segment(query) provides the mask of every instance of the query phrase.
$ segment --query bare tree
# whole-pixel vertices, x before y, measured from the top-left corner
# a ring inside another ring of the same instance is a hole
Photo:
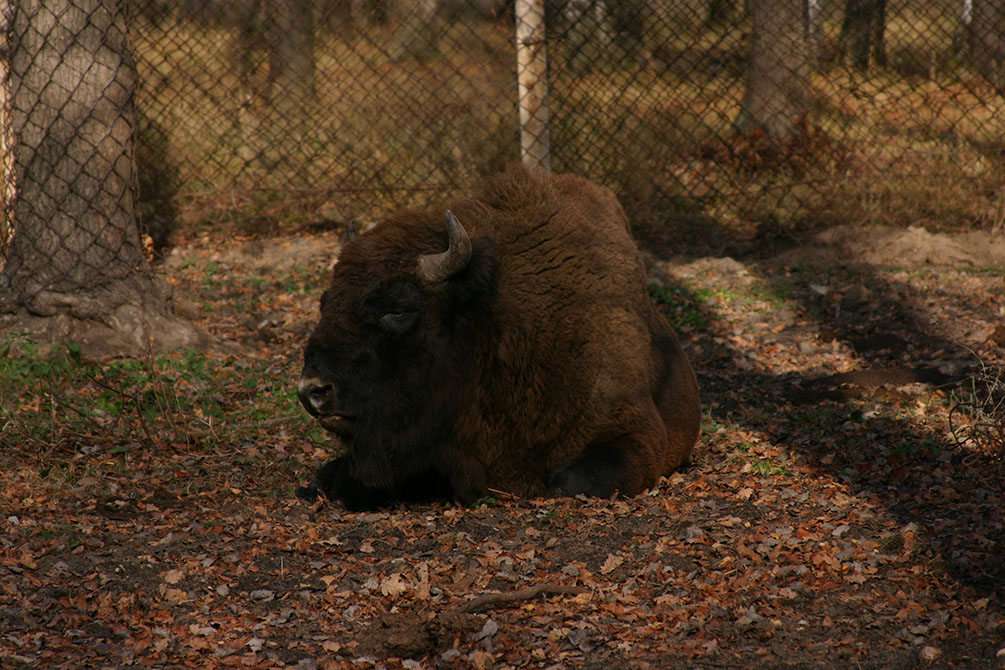
[[[844,18],[839,39],[839,50],[842,55],[850,49],[852,62],[855,67],[861,70],[867,70],[871,53],[877,65],[885,68],[887,61],[884,36],[885,32],[887,0],[846,0]]]
[[[270,79],[277,88],[279,96],[302,97],[314,97],[314,42],[313,3],[308,0],[274,0],[272,16],[275,25],[270,54]]]
[[[758,130],[775,139],[782,139],[792,134],[799,119],[805,115],[809,65],[804,19],[803,0],[750,0],[750,6],[753,22],[753,31],[745,92],[741,104],[741,109],[734,125],[742,132]]]
[[[246,95],[262,98],[272,104],[279,102],[286,106],[312,98],[314,94],[314,48],[315,32],[313,4],[307,0],[247,0],[231,10],[231,19],[236,25],[234,57]],[[257,75],[261,58],[259,54],[263,49],[267,52],[268,74],[266,81],[259,81]]]
[[[821,28],[824,5],[824,0],[804,0],[806,36],[810,53],[811,61],[815,62],[819,59],[821,51]]]
[[[998,86],[1005,86],[1005,5],[999,0],[973,0],[969,25],[970,51],[973,64],[979,73]]]
[[[194,345],[201,337],[192,327],[173,318],[167,285],[155,278],[142,253],[135,214],[134,115],[132,104],[135,74],[120,3],[113,0],[21,0],[16,4],[12,25],[10,84],[14,174],[18,193],[12,204],[13,237],[0,279],[0,310],[6,322],[53,338],[77,340],[92,350],[137,350]]]
[[[611,22],[611,13],[607,2],[600,0],[568,0],[563,9],[563,15],[569,26],[566,35],[566,42],[568,53],[569,66],[577,71],[583,71],[596,64],[609,54],[612,46],[613,30]]]
[[[394,60],[399,61],[414,59],[422,61],[430,59],[436,54],[438,46],[437,19],[441,4],[441,0],[388,0],[391,4],[391,13],[396,27],[392,43],[389,48],[389,53]]]

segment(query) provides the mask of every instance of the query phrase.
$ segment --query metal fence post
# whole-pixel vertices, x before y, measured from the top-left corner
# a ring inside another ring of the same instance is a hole
[[[521,145],[521,158],[524,165],[550,171],[550,145],[545,17],[545,0],[515,0],[518,93]]]

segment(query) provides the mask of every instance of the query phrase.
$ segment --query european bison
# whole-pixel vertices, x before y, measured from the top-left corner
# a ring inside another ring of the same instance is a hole
[[[638,494],[683,463],[691,452],[699,430],[700,410],[695,376],[670,326],[648,300],[644,264],[630,236],[627,218],[611,191],[579,177],[538,174],[516,168],[488,182],[475,197],[456,202],[445,214],[408,211],[391,217],[345,244],[328,287],[321,298],[321,320],[307,342],[298,393],[305,408],[340,439],[344,453],[321,467],[311,485],[297,490],[300,497],[313,500],[319,490],[355,510],[404,501],[449,498],[469,503],[492,493],[610,496]]]

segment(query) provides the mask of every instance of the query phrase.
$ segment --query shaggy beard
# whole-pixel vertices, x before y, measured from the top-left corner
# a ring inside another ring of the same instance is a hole
[[[352,473],[361,483],[374,488],[392,489],[396,483],[429,470],[432,465],[432,456],[435,444],[446,437],[430,427],[439,425],[428,416],[397,431],[389,430],[390,422],[386,420],[371,420],[361,419],[354,421],[350,431],[339,421],[335,431],[348,455]]]

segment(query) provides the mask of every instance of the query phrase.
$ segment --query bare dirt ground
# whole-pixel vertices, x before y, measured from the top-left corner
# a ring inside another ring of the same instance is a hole
[[[922,230],[841,227],[789,245],[755,240],[731,249],[693,251],[672,241],[649,242],[653,296],[676,325],[700,379],[705,410],[704,432],[692,463],[646,495],[626,500],[488,499],[473,509],[443,503],[353,515],[332,504],[304,505],[291,493],[334,448],[297,411],[292,398],[302,343],[313,322],[324,271],[338,245],[334,233],[270,239],[192,239],[173,249],[163,266],[186,313],[222,343],[209,357],[243,383],[204,387],[225,408],[223,420],[203,417],[199,440],[136,431],[124,439],[84,433],[47,446],[26,442],[5,444],[0,487],[0,667],[51,668],[199,667],[380,668],[1005,668],[1005,457],[1001,443],[978,430],[990,372],[1005,362],[1005,238],[1001,234],[931,235]],[[260,401],[254,390],[267,382],[287,386],[290,401],[252,422],[234,417]]]

